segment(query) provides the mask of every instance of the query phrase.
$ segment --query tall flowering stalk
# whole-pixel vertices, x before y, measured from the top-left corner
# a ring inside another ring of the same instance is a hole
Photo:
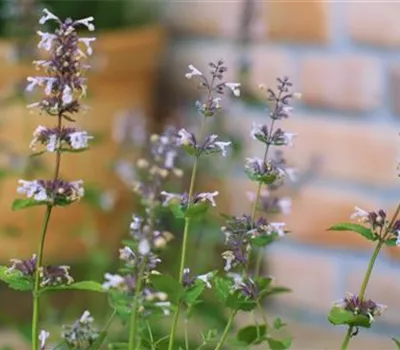
[[[37,108],[48,116],[56,118],[56,127],[39,126],[33,133],[33,140],[30,145],[33,150],[39,144],[44,147],[44,152],[55,153],[55,163],[53,179],[47,180],[19,180],[18,193],[27,195],[28,200],[16,200],[13,205],[14,209],[18,209],[36,205],[45,205],[46,209],[37,256],[30,260],[31,272],[34,276],[32,328],[32,350],[37,350],[39,335],[38,331],[40,291],[46,284],[45,274],[48,269],[42,266],[44,246],[49,222],[53,208],[57,206],[66,206],[80,200],[84,196],[83,180],[69,182],[60,178],[61,153],[82,151],[88,148],[88,142],[92,137],[85,132],[74,127],[63,127],[63,121],[75,122],[74,117],[82,108],[80,100],[86,93],[86,79],[83,74],[89,66],[82,61],[92,54],[91,44],[96,38],[80,38],[76,31],[79,26],[84,26],[90,31],[94,31],[93,17],[75,21],[69,18],[63,21],[46,9],[44,9],[44,14],[38,22],[43,25],[49,21],[54,21],[57,27],[53,33],[36,31],[40,37],[39,48],[48,52],[49,56],[47,60],[34,61],[34,65],[45,73],[43,76],[31,76],[27,78],[28,82],[27,91],[31,91],[36,87],[44,87],[45,96],[39,101],[27,106],[31,108]],[[59,267],[60,276],[56,281],[63,282],[61,277],[68,271]],[[22,273],[23,262],[15,265]]]
[[[199,212],[207,210],[208,205],[215,206],[216,204],[214,198],[220,193],[217,191],[210,193],[194,193],[197,170],[200,156],[218,153],[227,156],[227,147],[232,143],[218,140],[218,135],[213,134],[204,138],[204,128],[206,119],[214,116],[221,107],[220,104],[221,98],[218,96],[223,94],[226,88],[230,89],[236,97],[240,95],[240,84],[224,82],[223,77],[227,69],[224,65],[224,61],[220,60],[218,62],[209,64],[210,70],[210,78],[205,77],[202,72],[192,65],[189,66],[190,71],[185,75],[187,79],[197,78],[200,81],[199,88],[206,90],[206,98],[205,102],[196,102],[197,109],[202,118],[200,131],[197,137],[192,133],[183,128],[179,132],[179,144],[184,147],[188,154],[193,157],[193,164],[191,178],[188,192],[181,194],[172,194],[165,192],[161,192],[165,197],[165,206],[171,205],[180,210],[185,221],[183,235],[179,272],[178,276],[180,285],[184,282],[184,275],[186,260],[186,253],[191,220],[195,214],[196,216]],[[172,350],[174,346],[175,335],[180,309],[179,303],[174,314],[170,333],[168,350]]]
[[[346,350],[352,338],[358,334],[360,327],[370,328],[376,316],[380,316],[388,307],[365,297],[367,287],[376,261],[381,250],[385,246],[400,246],[400,221],[398,217],[400,213],[400,203],[391,219],[389,219],[386,211],[382,209],[374,211],[367,211],[355,206],[355,212],[351,215],[351,219],[356,219],[359,223],[342,223],[332,226],[329,230],[338,231],[352,231],[359,234],[369,241],[376,242],[375,248],[371,257],[358,294],[351,293],[347,293],[343,299],[335,302],[328,316],[328,320],[334,325],[347,325],[348,329],[341,345],[341,350]]]

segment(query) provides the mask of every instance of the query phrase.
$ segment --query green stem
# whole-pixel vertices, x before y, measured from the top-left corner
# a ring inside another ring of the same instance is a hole
[[[189,346],[188,331],[188,321],[189,320],[185,319],[184,327],[184,331],[185,335],[184,334],[185,340],[185,350],[189,350]]]
[[[383,246],[388,235],[390,235],[393,226],[400,212],[400,204],[399,204],[387,228],[384,233],[379,239],[379,241],[371,257],[366,273],[361,286],[360,291],[358,296],[361,302],[363,300],[365,295],[366,289],[370,279],[374,265],[382,247]],[[352,337],[354,327],[350,326],[342,343],[341,350],[346,350],[349,343]]]
[[[135,349],[135,345],[137,332],[137,308],[142,286],[143,278],[144,271],[147,263],[147,259],[143,259],[140,265],[137,280],[137,284],[135,288],[135,291],[133,303],[131,311],[130,325],[129,336],[129,341],[128,350],[133,350]]]
[[[350,326],[347,331],[346,335],[341,346],[341,350],[346,350],[349,343],[351,339],[353,331],[353,327],[351,326]]]
[[[52,206],[48,204],[46,211],[42,228],[41,238],[38,253],[36,262],[35,275],[35,281],[33,295],[33,303],[32,326],[32,350],[38,350],[38,338],[39,334],[38,330],[39,316],[39,302],[40,294],[39,296],[40,282],[40,267],[42,263],[44,247],[46,234],[50,217],[51,216]]]
[[[216,350],[220,350],[224,344],[229,333],[235,317],[237,313],[237,310],[234,310],[231,315],[225,328],[220,340],[217,345],[215,349]]]
[[[187,247],[188,236],[191,220],[186,216],[183,234],[182,247],[180,264],[179,273],[179,282],[182,283],[183,279],[183,271],[185,267]],[[168,350],[172,350],[173,348],[176,329],[179,317],[180,307],[179,303],[174,313],[170,334],[169,341]],[[193,195],[196,177],[198,166],[198,155],[194,159],[189,189],[188,198],[188,203],[190,203]],[[200,135],[199,139],[201,139],[203,133],[205,122],[205,118],[203,118],[201,126]]]

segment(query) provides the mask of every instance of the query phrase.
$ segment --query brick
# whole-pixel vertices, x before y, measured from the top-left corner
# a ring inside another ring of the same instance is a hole
[[[372,210],[377,208],[376,202],[368,197],[363,196],[356,192],[351,192],[334,188],[332,189],[321,186],[313,185],[307,185],[295,193],[286,188],[282,195],[292,197],[292,210],[290,214],[286,215],[272,217],[267,215],[271,221],[281,221],[287,223],[287,228],[291,231],[290,235],[290,239],[303,243],[341,249],[370,249],[372,244],[355,233],[349,232],[341,232],[327,231],[333,224],[341,222],[351,222],[350,216],[354,211],[354,207],[358,206],[367,210]],[[256,185],[244,178],[245,179],[233,179],[229,181],[229,188],[235,188],[235,190],[223,205],[231,212],[237,214],[249,213],[251,208],[249,201],[245,200],[240,201],[234,200],[236,197],[244,198],[247,191],[255,191]]]
[[[399,151],[398,144],[399,140],[398,133],[388,125],[367,123],[350,120],[338,119],[333,116],[321,115],[311,116],[299,113],[295,113],[290,119],[280,122],[279,126],[285,130],[298,134],[292,147],[283,149],[290,164],[301,170],[307,170],[309,163],[313,157],[321,158],[321,164],[318,170],[318,176],[329,179],[346,179],[365,184],[372,184],[381,187],[398,184],[397,168]],[[265,123],[266,119],[263,113],[238,106],[236,110],[232,108],[229,117],[230,123],[226,126],[243,137],[244,157],[253,156],[263,157],[263,145],[251,139],[249,135],[252,122]]]
[[[384,266],[379,256],[367,287],[365,297],[374,301],[388,306],[388,308],[378,321],[380,320],[397,324],[400,323],[400,315],[398,311],[400,307],[400,301],[398,297],[400,292],[400,276],[398,266],[388,267],[390,266]],[[347,291],[357,293],[359,292],[365,273],[368,263],[367,258],[362,266],[353,264],[348,270]]]
[[[269,1],[263,2],[263,12],[266,24],[267,30],[266,36],[273,41],[285,41],[299,43],[327,43],[330,39],[329,16],[329,5],[326,1]]]
[[[275,277],[277,285],[285,286],[291,288],[293,292],[280,295],[275,300],[285,306],[292,306],[304,308],[311,308],[315,311],[325,312],[334,299],[335,275],[335,268],[334,261],[326,257],[325,253],[318,253],[312,254],[308,251],[289,249],[271,249],[266,253],[265,266],[267,273]],[[305,272],[299,274],[300,271]]]
[[[400,43],[400,24],[398,20],[398,14],[400,10],[400,3],[393,2],[389,3],[373,2],[350,2],[346,4],[347,6],[347,26],[350,37],[358,43],[376,45],[389,47],[398,46]]]
[[[276,86],[276,77],[288,76],[290,77],[294,76],[293,61],[289,53],[284,50],[273,48],[263,45],[253,45],[250,49],[249,54],[251,62],[249,85],[253,92],[261,97],[265,97],[265,92],[260,91],[259,86],[261,84],[268,86]],[[292,81],[296,87],[297,81]]]
[[[318,107],[323,107],[335,109],[342,109],[361,112],[372,110],[380,105],[383,92],[383,82],[378,61],[370,57],[361,55],[347,55],[343,56],[321,55],[314,54],[305,57],[300,64],[300,77],[301,91],[303,95],[303,101],[306,105]]]
[[[183,32],[197,35],[216,36],[233,37],[237,35],[243,9],[243,2],[239,1],[221,2],[200,1],[196,1],[178,2],[170,1],[166,10],[166,20],[173,28]]]

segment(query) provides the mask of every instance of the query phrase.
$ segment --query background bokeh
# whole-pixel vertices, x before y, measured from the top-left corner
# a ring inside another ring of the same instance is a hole
[[[249,137],[250,124],[268,118],[258,84],[274,85],[276,76],[287,75],[293,81],[295,90],[303,93],[292,118],[284,122],[284,129],[298,134],[294,147],[286,151],[289,162],[300,170],[298,185],[285,188],[284,194],[293,197],[292,213],[283,218],[293,233],[267,251],[264,270],[277,278],[279,284],[291,287],[294,293],[277,297],[268,308],[268,313],[281,315],[290,325],[295,349],[336,349],[344,330],[330,327],[325,315],[332,303],[349,291],[358,291],[372,247],[353,234],[325,231],[334,222],[347,221],[356,205],[368,210],[383,208],[393,212],[400,196],[397,168],[398,159],[400,103],[397,96],[400,91],[400,3],[391,2],[236,0],[227,1],[175,0],[116,1],[96,0],[79,1],[0,0],[0,152],[0,260],[4,265],[12,257],[26,258],[36,250],[42,211],[11,212],[17,179],[45,176],[53,157],[28,158],[31,135],[37,124],[52,125],[50,118],[29,113],[25,106],[39,97],[24,92],[26,76],[35,74],[30,62],[37,57],[35,32],[41,9],[46,6],[60,16],[78,18],[94,16],[97,27],[87,103],[92,110],[78,118],[78,124],[97,136],[92,150],[84,154],[62,157],[62,174],[67,178],[83,178],[87,184],[87,197],[84,203],[57,210],[51,222],[45,255],[47,261],[70,264],[75,277],[100,279],[115,267],[119,242],[128,232],[131,213],[138,209],[130,185],[134,175],[130,166],[143,152],[143,135],[161,131],[168,125],[197,127],[194,103],[200,96],[195,84],[183,78],[189,63],[206,72],[208,62],[224,58],[229,69],[226,79],[242,83],[242,96],[238,101],[224,96],[222,115],[212,125],[235,141],[235,152],[228,163],[207,165],[199,178],[198,189],[218,189],[221,194],[218,212],[248,213],[250,206],[244,196],[252,187],[241,169],[244,157],[258,155],[262,152]],[[400,254],[397,248],[383,251],[366,294],[371,298],[390,307],[370,331],[355,339],[355,349],[393,349],[389,337],[399,335]],[[4,285],[0,285],[0,345],[21,341],[27,332],[30,314],[30,296],[8,291]],[[219,219],[216,215],[195,227],[191,236],[192,266],[201,271],[221,266],[218,251],[224,239],[218,229]],[[45,321],[54,322],[77,317],[88,306],[100,319],[105,316],[107,302],[103,297],[68,292],[50,297],[46,304]],[[170,222],[176,239],[165,255],[165,269],[174,269],[179,245],[180,225]],[[222,315],[210,312],[201,315],[206,324],[218,324]],[[186,186],[185,177],[177,186]]]

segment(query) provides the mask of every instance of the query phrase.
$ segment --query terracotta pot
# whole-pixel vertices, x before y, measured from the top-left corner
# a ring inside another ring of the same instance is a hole
[[[94,218],[100,232],[102,244],[114,245],[121,239],[114,228],[118,223],[118,212],[130,203],[128,199],[132,196],[120,182],[112,171],[108,169],[108,165],[114,156],[117,148],[111,137],[111,129],[116,111],[135,107],[150,115],[153,103],[153,93],[161,55],[165,41],[164,29],[158,27],[150,27],[138,30],[127,30],[100,34],[94,47],[97,56],[102,64],[102,68],[88,75],[89,81],[89,96],[84,102],[92,108],[89,112],[77,117],[77,126],[102,135],[100,143],[92,147],[91,151],[78,154],[66,154],[62,156],[61,167],[61,176],[69,180],[82,179],[106,188],[116,188],[120,195],[115,211],[107,214],[95,214]],[[41,223],[44,213],[44,206],[15,212],[11,211],[11,202],[17,197],[16,188],[18,178],[16,174],[0,184],[0,203],[1,227],[16,227],[23,233],[16,237],[1,237],[0,252],[0,260],[5,261],[12,257],[27,257],[36,251],[39,239]],[[59,260],[79,258],[85,251],[81,238],[74,233],[93,216],[87,206],[77,203],[67,208],[56,208],[50,222],[46,244],[46,260]],[[1,119],[0,140],[8,142],[18,151],[29,154],[29,144],[33,130],[40,124],[50,126],[54,125],[54,120],[44,115],[30,114],[25,105],[26,101],[0,106]],[[0,89],[4,89],[16,79],[23,79],[27,76],[36,74],[30,65],[12,65],[0,63]],[[52,169],[54,162],[54,154],[45,154],[43,158],[48,167]],[[3,54],[9,50],[10,44],[3,42],[0,46],[0,50]]]

